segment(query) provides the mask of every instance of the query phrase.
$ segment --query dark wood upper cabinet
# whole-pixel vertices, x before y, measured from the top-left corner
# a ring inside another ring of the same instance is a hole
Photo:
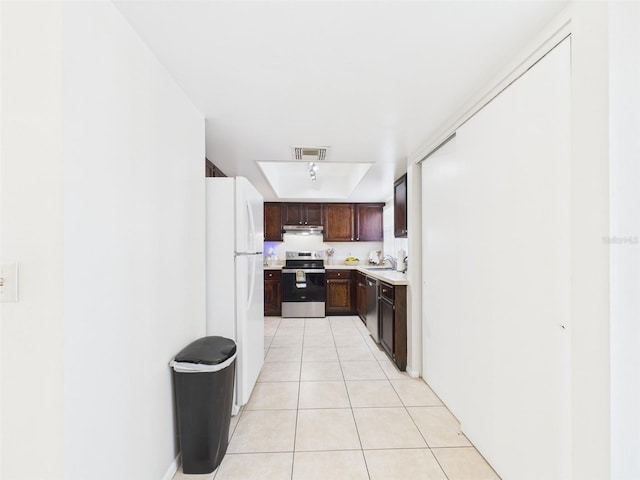
[[[282,214],[283,221],[283,225],[303,225],[303,203],[282,203],[283,216]]]
[[[208,177],[227,177],[227,175],[223,172],[214,164],[209,160],[205,158],[205,176]]]
[[[281,203],[273,202],[264,202],[264,231],[265,241],[283,241],[282,205]]]
[[[324,241],[354,241],[354,226],[355,204],[343,203],[324,204]]]
[[[308,225],[323,225],[323,217],[322,213],[323,209],[323,204],[319,203],[309,203],[305,204],[306,216],[306,220]]]
[[[356,226],[355,237],[355,241],[383,241],[383,208],[384,204],[380,203],[373,203],[371,204],[356,204],[355,219],[355,228]]]
[[[322,225],[322,203],[283,203],[283,225]]]
[[[396,238],[401,237],[407,237],[408,230],[407,219],[407,175],[405,174],[394,182],[394,235]]]
[[[306,203],[264,202],[264,225],[266,241],[283,241],[283,229],[285,225],[319,225],[324,227],[324,241],[383,241],[383,203]]]

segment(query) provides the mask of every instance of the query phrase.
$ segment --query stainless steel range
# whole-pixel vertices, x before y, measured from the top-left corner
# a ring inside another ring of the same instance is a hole
[[[324,252],[320,251],[294,252],[287,251],[286,260],[282,272],[282,317],[325,317],[326,285],[326,271],[324,265]]]

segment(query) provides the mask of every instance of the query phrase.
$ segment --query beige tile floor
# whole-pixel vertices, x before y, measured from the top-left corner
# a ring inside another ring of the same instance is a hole
[[[229,447],[226,456],[216,471],[207,475],[186,475],[179,471],[173,480],[309,480],[318,479],[409,480],[499,480],[498,476],[463,434],[456,419],[422,379],[412,379],[404,372],[400,372],[372,340],[359,318],[350,316],[315,319],[282,319],[278,317],[265,317],[265,363],[250,400],[237,416],[232,418]]]

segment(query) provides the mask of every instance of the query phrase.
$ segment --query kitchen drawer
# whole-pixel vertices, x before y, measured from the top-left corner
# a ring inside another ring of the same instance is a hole
[[[264,270],[264,277],[265,279],[274,280],[280,280],[281,278],[281,271],[279,270]]]
[[[327,280],[336,279],[351,279],[351,277],[353,270],[327,270],[326,272],[326,276]]]
[[[380,291],[380,295],[388,299],[393,303],[394,297],[394,287],[390,285],[383,282],[379,282]]]

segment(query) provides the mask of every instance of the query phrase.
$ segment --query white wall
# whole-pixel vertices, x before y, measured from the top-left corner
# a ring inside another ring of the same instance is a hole
[[[613,2],[609,10],[610,120],[610,149],[611,175],[610,179],[611,213],[610,245],[611,273],[611,478],[615,480],[632,480],[640,478],[640,369],[640,242],[640,165],[638,161],[640,157],[640,43],[640,4],[636,2]]]
[[[2,2],[2,224],[2,263],[20,262],[20,302],[1,305],[2,403],[2,478],[7,480],[111,478],[160,479],[167,473],[177,453],[169,359],[189,341],[204,334],[204,120],[110,3]]]
[[[422,164],[423,176],[424,340],[424,377],[461,422],[464,432],[504,479],[567,479],[570,474],[570,406],[569,267],[570,59],[570,44],[566,40],[458,130],[456,137]]]
[[[2,163],[3,156],[2,143],[2,114],[0,113],[0,260],[2,259],[2,191]],[[2,421],[2,369],[2,326],[2,310],[0,307],[0,424]],[[3,63],[0,54],[0,112],[4,111],[3,110],[2,105],[3,93],[2,95],[3,81]],[[2,17],[3,10],[0,4],[0,53],[3,49],[2,22],[3,15]],[[3,453],[2,435],[0,432],[0,476],[2,475],[3,467],[2,457]]]
[[[2,375],[2,469],[0,477],[9,480],[42,478],[57,479],[62,477],[62,458],[63,298],[62,243],[63,239],[62,154],[62,14],[60,6],[55,4],[13,3],[2,2],[2,160],[1,166],[2,242],[1,263],[20,262],[20,303],[1,303],[2,317]]]
[[[573,478],[583,480],[602,480],[610,476],[610,422],[609,259],[608,250],[601,240],[609,232],[609,169],[608,44],[608,6],[606,2],[576,2],[571,10],[572,48],[572,122],[571,141],[572,145],[571,178],[571,307],[572,327],[571,331],[572,367],[572,450]]]
[[[421,244],[422,204],[420,166],[415,164],[407,164],[407,221],[408,227],[407,250],[410,256],[409,260],[407,296],[407,372],[414,377],[422,375],[423,352],[422,347],[422,289]]]
[[[572,53],[571,82],[572,95],[571,166],[571,311],[572,322],[571,341],[571,369],[572,479],[602,479],[610,477],[610,427],[611,415],[609,401],[610,388],[609,293],[609,249],[603,246],[602,237],[609,234],[609,169],[608,62],[609,56],[608,5],[604,2],[572,2],[564,12],[548,25],[541,29],[540,35],[531,42],[529,50],[506,66],[496,77],[494,87],[486,90],[488,98],[506,84],[511,72],[519,70],[529,62],[530,55],[550,40],[571,31]],[[433,147],[446,138],[475,108],[475,102],[482,102],[483,97],[479,96],[439,131],[427,139],[423,148],[411,155],[410,162],[417,162]],[[413,259],[420,254],[412,245]]]
[[[171,377],[168,362],[185,344],[205,334],[204,207],[204,119],[111,3],[67,3],[64,8],[64,215],[65,409],[65,479],[112,479],[115,472],[122,472],[129,478],[154,480],[163,477],[176,454]]]
[[[408,243],[408,238],[396,238],[394,235],[394,200],[393,197],[387,201],[383,209],[383,254],[392,256],[394,258],[398,258],[398,250],[403,249],[409,256]]]

